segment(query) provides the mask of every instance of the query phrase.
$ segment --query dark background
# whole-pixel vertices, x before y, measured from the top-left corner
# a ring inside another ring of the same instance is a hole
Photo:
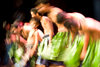
[[[37,1],[35,0],[1,0],[0,3],[0,9],[1,7],[0,12],[0,21],[2,24],[2,21],[6,20],[10,23],[14,22],[13,21],[16,17],[16,15],[13,15],[16,13],[18,16],[18,13],[17,12],[24,13],[24,21],[29,21],[30,15],[29,10],[30,12],[30,9],[36,5],[33,4]],[[86,16],[93,17],[94,19],[94,13],[93,0],[50,0],[51,5],[57,6],[58,7],[64,10],[64,11],[71,12],[79,12]]]
[[[37,0],[0,0],[0,56],[1,56],[1,53],[3,57],[3,54],[1,52],[5,53],[4,52],[4,49],[3,46],[6,47],[2,44],[4,44],[5,33],[6,34],[4,29],[2,27],[3,21],[5,21],[5,20],[10,23],[14,23],[12,22],[17,18],[19,17],[17,16],[25,16],[21,18],[23,20],[21,21],[28,22],[31,17],[30,16],[30,9],[36,5],[34,5],[36,1]],[[50,0],[51,5],[53,5],[62,9],[67,12],[77,12],[81,13],[87,17],[91,17],[97,20],[100,20],[100,0]],[[3,51],[1,51],[2,50],[3,48]]]
[[[36,5],[34,5],[37,0],[0,0],[0,32],[1,32],[3,33],[0,33],[1,34],[0,37],[2,37],[1,39],[3,38],[2,34],[4,34],[3,32],[2,25],[3,21],[5,21],[5,20],[10,23],[14,23],[12,22],[17,18],[19,17],[17,16],[23,16],[21,19],[23,20],[21,21],[28,22],[31,17],[30,16],[30,9],[34,7]],[[81,13],[87,17],[91,17],[96,19],[99,20],[100,20],[100,12],[99,13],[100,9],[99,7],[100,5],[96,4],[99,3],[100,3],[100,2],[96,2],[99,1],[100,1],[100,0],[49,0],[50,4],[52,5],[60,8],[67,12],[77,12]],[[99,14],[97,14],[98,12]]]

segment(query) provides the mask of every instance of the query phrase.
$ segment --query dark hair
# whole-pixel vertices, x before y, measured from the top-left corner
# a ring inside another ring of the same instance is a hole
[[[77,27],[77,24],[76,23],[67,21],[67,18],[64,22],[64,26],[68,29],[71,29],[71,26]]]
[[[17,28],[18,26],[22,27],[23,26],[23,22],[19,21],[20,20],[15,20],[13,24],[10,26]]]
[[[49,3],[50,0],[37,0],[35,3],[35,5],[37,5],[41,3],[45,4]]]
[[[71,29],[71,23],[67,22],[66,20],[64,23],[64,25],[67,29]]]
[[[32,12],[35,14],[39,11],[37,10],[39,9],[33,8],[29,11]]]
[[[59,13],[57,15],[57,22],[60,24],[65,21],[65,17],[63,12]]]
[[[17,21],[13,21],[15,22],[10,26],[17,28],[19,24],[19,21],[15,20]]]
[[[32,21],[36,21],[36,25],[39,25],[40,23],[40,19],[36,17],[34,17],[30,19],[30,23]]]

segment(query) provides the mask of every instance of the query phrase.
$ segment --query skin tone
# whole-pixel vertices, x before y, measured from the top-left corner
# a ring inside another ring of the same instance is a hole
[[[85,43],[83,47],[83,49],[81,55],[81,60],[83,60],[86,54],[89,40],[90,36],[92,39],[92,40],[96,40],[95,41],[99,39],[100,39],[100,22],[92,18],[87,18],[86,16],[86,22],[84,27],[83,28],[84,33],[85,37]]]
[[[53,26],[52,22],[48,17],[44,16],[40,19],[42,20],[40,21],[42,26],[44,29],[44,34],[46,35],[47,34],[48,35],[49,33],[49,45],[51,42],[52,38],[54,34],[53,30]]]
[[[53,26],[52,22],[48,17],[44,16],[41,17],[38,13],[34,14],[35,13],[31,12],[31,16],[33,17],[37,17],[41,19],[40,20],[42,26],[44,30],[44,35],[48,35],[49,33],[49,40],[50,38],[49,43],[50,45],[51,43],[51,41],[54,34]]]
[[[67,31],[65,32],[69,31],[62,25],[64,24],[60,24],[57,22],[57,18],[56,17],[59,12],[63,12],[61,9],[53,6],[50,6],[50,4],[42,4],[42,3],[35,7],[36,8],[37,8],[39,13],[44,14],[44,13],[48,13],[48,17],[52,20],[52,22],[56,24],[58,28],[58,32],[64,32]],[[63,23],[63,22],[62,21],[62,23]]]
[[[31,55],[30,53],[31,57],[32,57],[36,50],[38,46],[38,42],[40,41],[41,43],[43,35],[42,31],[41,31],[38,29],[36,28],[40,25],[36,25],[36,21],[30,21],[30,25],[34,27],[33,28],[30,32],[28,37],[27,42],[30,43],[34,44],[33,48],[31,50]]]
[[[93,19],[94,18],[90,18],[84,17],[82,14],[75,12],[71,13],[68,13],[64,14],[67,16],[65,16],[67,20],[68,23],[72,23],[76,25],[71,25],[71,27],[69,30],[67,27],[67,31],[68,29],[71,33],[72,37],[72,41],[73,41],[78,31],[80,35],[81,34],[84,34],[85,38],[84,36],[84,44],[83,49],[81,54],[80,59],[83,60],[86,54],[89,41],[89,39],[91,36],[93,40],[96,40],[100,38],[99,34],[100,32],[100,26],[99,22]],[[59,30],[60,26],[61,25],[63,26],[64,22],[61,23],[63,24],[59,24],[58,24],[56,19],[58,19],[56,17],[59,12],[64,12],[62,10],[56,7],[50,6],[48,6],[44,4],[43,6],[43,3],[41,7],[41,4],[36,7],[37,9],[39,6],[38,12],[42,13],[46,13],[49,12],[48,15],[48,16],[57,26]]]
[[[16,36],[18,35],[19,37],[20,42],[24,44],[26,44],[27,41],[22,37],[19,35],[17,34],[19,34],[19,33],[21,29],[21,27],[16,28],[14,27],[9,31],[14,31],[14,33],[17,33],[15,34],[12,33],[10,37],[11,41],[14,42],[16,41]]]
[[[82,33],[85,37],[84,38],[84,45],[80,56],[80,60],[83,60],[86,54],[89,41],[89,38],[92,37],[92,40],[96,40],[100,39],[100,33],[99,35],[100,31],[100,22],[95,20],[96,19],[84,17],[82,14],[75,12],[71,13],[67,13],[66,16],[68,22],[71,22],[76,25],[72,25],[70,30],[74,38],[76,36],[75,33],[79,32],[80,36]],[[80,32],[81,30],[81,34]]]
[[[37,49],[39,41],[41,42],[42,40],[43,35],[42,30],[41,32],[38,28],[37,30],[38,25],[36,25],[36,21],[30,21],[29,26],[33,27],[32,28],[29,32],[29,34],[27,40],[27,44],[33,44],[33,45],[32,49],[28,50],[29,54],[29,57],[32,57]],[[25,57],[27,53],[26,51],[26,54],[21,58],[23,58],[26,63],[27,61],[29,60]]]

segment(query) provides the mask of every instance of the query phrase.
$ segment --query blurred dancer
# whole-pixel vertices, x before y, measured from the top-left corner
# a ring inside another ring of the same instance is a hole
[[[82,32],[85,36],[83,49],[81,55],[81,60],[83,60],[86,54],[87,49],[89,40],[89,39],[91,36],[93,40],[98,39],[99,38],[99,34],[100,30],[99,29],[99,24],[100,26],[99,22],[91,18],[87,18],[83,15],[79,13],[75,12],[71,13],[67,13],[63,11],[59,8],[52,6],[48,5],[50,4],[44,4],[42,3],[40,4],[35,8],[39,10],[37,12],[42,14],[42,15],[46,13],[47,13],[47,15],[55,24],[56,22],[56,24],[58,27],[59,29],[59,25],[62,25],[68,29],[71,33],[72,37],[72,41],[73,41],[77,33],[82,34]],[[95,34],[97,35],[94,35]]]
[[[24,44],[26,44],[26,40],[21,36],[21,31],[23,27],[23,23],[19,21],[16,20],[12,25],[10,32],[11,32],[11,39],[14,43],[15,42],[17,37],[18,41],[19,42],[20,42]]]
[[[54,31],[52,22],[49,18],[45,16],[41,16],[38,14],[36,9],[34,8],[32,8],[30,12],[31,12],[31,16],[34,18],[35,17],[39,19],[43,28],[44,32],[44,33],[45,36],[49,36],[49,45],[51,42],[52,38],[54,34]]]
[[[6,31],[5,34],[6,32],[5,44],[6,48],[6,52],[3,53],[5,53],[4,57],[3,61],[4,59],[4,64],[8,66],[9,67],[12,65],[12,62],[10,58],[8,53],[11,47],[12,43],[11,44],[10,33],[10,27],[11,27],[10,23],[9,23],[6,21],[3,22],[3,27]]]
[[[32,8],[30,12],[31,12],[31,16],[34,18],[35,17],[39,18],[42,26],[44,30],[44,35],[43,39],[48,39],[46,40],[50,42],[49,43],[47,42],[44,43],[51,44],[52,36],[53,38],[54,32],[53,25],[51,19],[46,16],[43,16],[39,15],[38,11],[37,13],[37,9],[33,8]],[[61,67],[65,67],[63,65],[63,63],[64,62],[54,61],[43,59],[41,61],[41,58],[37,59],[40,60],[41,63],[39,63],[42,67],[46,67],[50,65],[51,64],[53,64],[62,65]],[[39,57],[40,57],[40,56],[39,55]]]
[[[43,4],[45,3],[40,3],[37,7],[36,5],[37,12],[41,15],[47,15],[52,21],[52,22],[56,24],[58,28],[58,32],[62,32],[69,31],[64,27],[65,26],[61,23],[64,22],[65,18],[65,16],[60,14],[63,13],[64,15],[64,11],[57,7],[52,6],[51,7],[49,3]]]
[[[39,42],[40,41],[41,43],[43,35],[42,31],[41,31],[38,29],[36,28],[39,26],[39,22],[37,18],[33,18],[30,20],[29,27],[33,27],[31,28],[30,29],[27,40],[26,47],[26,51],[22,58],[22,59],[19,63],[20,67],[24,67],[29,59],[34,55],[37,49]],[[23,62],[23,63],[22,64],[22,62]]]

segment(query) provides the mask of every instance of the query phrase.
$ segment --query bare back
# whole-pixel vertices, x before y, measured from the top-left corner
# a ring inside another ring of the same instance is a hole
[[[90,34],[94,40],[100,39],[100,22],[92,18],[86,18],[86,22],[87,30]]]
[[[57,20],[58,19],[57,16],[58,14],[63,12],[64,11],[59,8],[51,6],[50,13],[49,11],[48,16],[52,21],[52,22],[56,24],[58,28],[58,32],[67,32],[68,31],[64,26],[63,24],[59,24]]]

